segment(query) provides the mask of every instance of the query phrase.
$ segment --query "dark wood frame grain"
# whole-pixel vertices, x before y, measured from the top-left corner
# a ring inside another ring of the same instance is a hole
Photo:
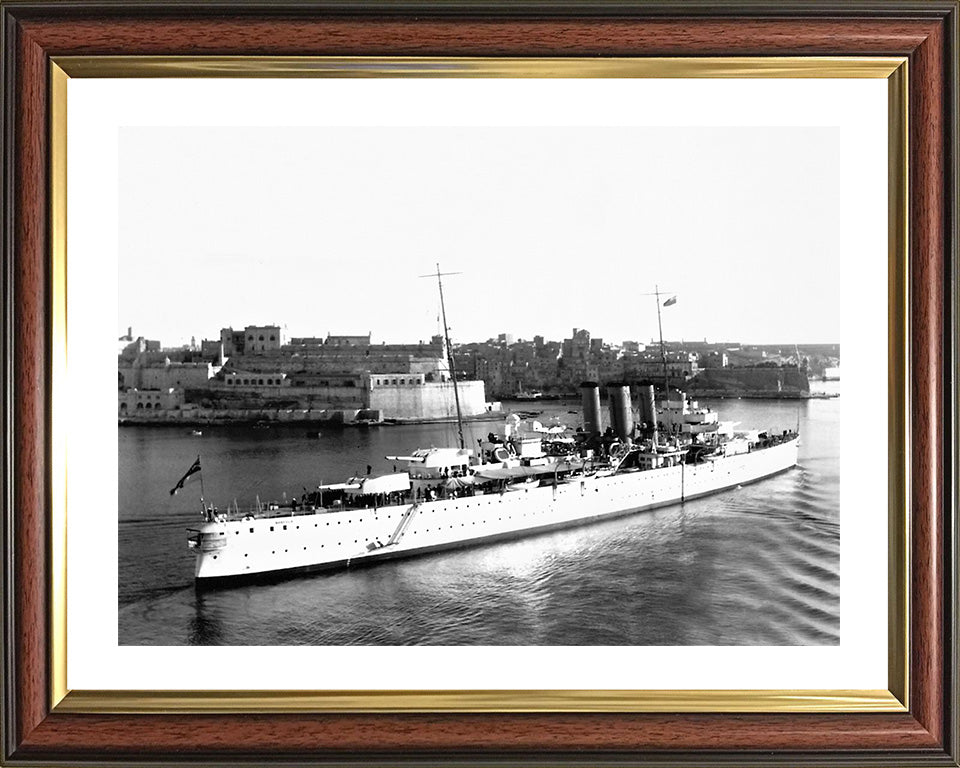
[[[99,764],[278,762],[340,764],[705,764],[958,765],[956,440],[957,436],[957,2],[729,2],[645,3],[604,0],[587,5],[558,2],[406,4],[402,1],[265,3],[255,0],[143,2],[48,0],[41,2],[2,2],[2,292],[4,571],[2,761],[12,766],[95,761]],[[49,711],[48,606],[50,283],[48,251],[48,77],[51,56],[102,54],[224,54],[569,56],[718,55],[889,55],[910,57],[910,375],[913,452],[910,463],[912,508],[910,712],[897,714],[594,714],[82,715]]]

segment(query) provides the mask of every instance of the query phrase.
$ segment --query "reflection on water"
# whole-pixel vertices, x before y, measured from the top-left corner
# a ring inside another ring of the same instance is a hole
[[[305,488],[364,472],[368,463],[378,472],[393,468],[383,457],[419,447],[453,444],[456,429],[448,424],[325,431],[319,439],[309,438],[304,427],[205,427],[200,437],[186,429],[126,427],[120,430],[119,635],[121,644],[279,645],[284,644],[604,645],[833,644],[839,643],[839,479],[840,399],[807,401],[703,401],[743,427],[786,429],[801,421],[801,467],[761,482],[679,505],[563,531],[348,571],[304,577],[279,583],[197,592],[193,586],[193,558],[186,546],[186,528],[199,520],[199,502],[186,490],[171,498],[169,490],[200,451],[207,499],[224,506],[236,498],[240,504],[301,494]],[[544,402],[531,407],[545,410],[540,419],[573,420],[572,404]],[[493,427],[489,424],[472,424],[465,438],[474,442]]]

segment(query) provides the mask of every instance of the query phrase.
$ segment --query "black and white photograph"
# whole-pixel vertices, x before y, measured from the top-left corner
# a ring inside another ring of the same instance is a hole
[[[831,276],[842,246],[844,187],[832,183],[840,146],[828,128],[452,128],[162,128],[123,128],[120,138],[120,241],[117,417],[119,428],[119,643],[133,645],[835,645],[839,642],[840,318],[846,287]]]

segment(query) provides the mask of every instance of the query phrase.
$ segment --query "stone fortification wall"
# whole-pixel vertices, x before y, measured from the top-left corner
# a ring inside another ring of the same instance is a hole
[[[808,378],[805,372],[794,367],[781,368],[777,367],[733,368],[703,368],[686,386],[689,395],[710,396],[761,396],[808,395],[810,390]]]
[[[322,387],[259,387],[257,392],[233,390],[225,388],[189,390],[186,394],[186,402],[204,409],[227,412],[241,412],[270,410],[317,411],[327,409],[366,409],[380,411],[385,419],[439,419],[456,417],[456,409],[452,382],[436,382],[413,386],[381,386],[373,389],[340,386]],[[486,413],[485,390],[482,381],[466,381],[458,384],[463,416],[474,416]]]
[[[378,387],[369,391],[368,408],[382,411],[385,418],[408,419],[436,419],[456,417],[456,407],[452,382],[434,382],[415,387],[405,386],[390,386]],[[485,391],[483,381],[467,381],[458,383],[458,389],[462,413],[466,417],[479,415],[486,412]]]
[[[442,357],[434,354],[428,347],[423,350],[385,350],[380,347],[358,347],[354,348],[331,348],[309,349],[292,354],[287,351],[266,354],[237,356],[230,359],[227,368],[254,372],[276,370],[292,375],[299,373],[360,374],[369,372],[378,373],[446,368],[446,364]]]
[[[172,388],[179,388],[202,387],[206,385],[213,374],[213,367],[206,363],[172,363],[168,365],[152,365],[148,366],[134,365],[120,365],[118,368],[123,388],[152,389],[162,390]]]
[[[228,388],[220,386],[215,389],[205,389],[189,390],[186,394],[186,401],[207,408],[226,410],[289,409],[364,408],[366,399],[364,390],[358,386],[300,387],[293,386],[273,387],[258,387],[256,391]]]

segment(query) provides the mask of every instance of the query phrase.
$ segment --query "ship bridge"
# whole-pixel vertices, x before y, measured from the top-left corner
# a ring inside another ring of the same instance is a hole
[[[696,401],[690,401],[682,391],[678,400],[670,398],[661,402],[658,411],[658,421],[668,433],[677,434],[697,435],[707,433],[716,433],[720,427],[718,413],[707,407],[700,408]]]

